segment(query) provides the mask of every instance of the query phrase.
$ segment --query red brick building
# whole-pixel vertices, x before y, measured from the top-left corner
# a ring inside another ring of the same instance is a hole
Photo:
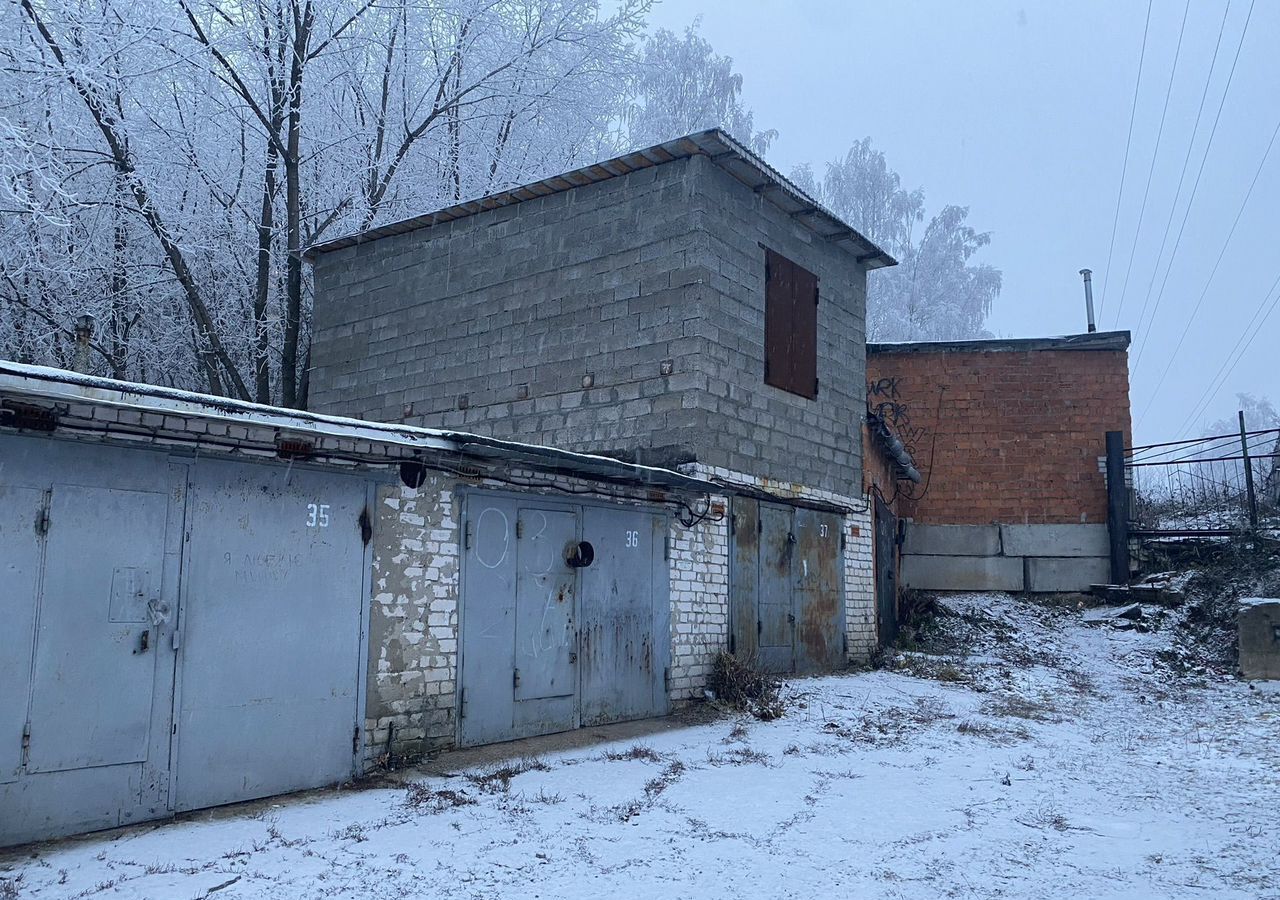
[[[1107,492],[1103,466],[1106,431],[1131,432],[1127,351],[1130,339],[1128,331],[1050,338],[867,345],[868,411],[872,421],[881,420],[902,441],[923,478],[915,485],[895,477],[890,466],[873,464],[877,454],[867,451],[864,481],[868,490],[878,489],[901,517],[911,520],[905,543],[904,583],[921,588],[1028,590],[1077,590],[1106,579]]]

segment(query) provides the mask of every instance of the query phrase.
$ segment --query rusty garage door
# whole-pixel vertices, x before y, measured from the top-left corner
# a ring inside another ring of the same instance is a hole
[[[0,648],[0,845],[162,817],[172,812],[333,782],[353,774],[367,569],[361,525],[367,490],[365,479],[273,465],[181,458],[150,449],[126,449],[27,436],[0,435],[6,482],[0,492],[0,609],[5,617]]]
[[[665,673],[670,648],[668,576],[664,559],[666,516],[638,507],[570,504],[540,497],[474,491],[464,498],[464,562],[462,574],[460,744],[475,745],[572,729],[581,725],[638,718],[666,713]]]
[[[842,584],[842,554],[841,517],[833,513],[739,498],[733,500],[731,565],[730,570],[732,652],[765,671],[777,673],[807,673],[835,669],[845,661],[844,602]]]

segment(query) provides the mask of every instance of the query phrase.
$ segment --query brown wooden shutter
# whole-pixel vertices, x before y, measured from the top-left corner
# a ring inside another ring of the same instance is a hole
[[[765,372],[765,383],[810,399],[816,398],[818,390],[817,367],[817,306],[819,297],[817,276],[773,251],[766,248]]]

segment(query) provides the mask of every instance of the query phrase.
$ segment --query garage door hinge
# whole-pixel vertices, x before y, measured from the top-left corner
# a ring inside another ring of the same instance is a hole
[[[472,537],[471,526],[469,522],[464,522],[463,537],[464,551],[471,549]]]
[[[463,719],[466,719],[467,703],[467,689],[463,688],[461,691],[459,717]]]
[[[35,523],[35,531],[37,535],[43,536],[48,533],[50,525],[50,513],[47,505],[41,508],[37,515]]]
[[[352,753],[355,754],[359,752],[360,727],[358,723],[353,727],[352,748]]]
[[[671,669],[668,665],[663,671],[664,691],[670,691]]]
[[[523,523],[521,520],[517,520],[515,527],[515,535],[517,539],[521,539],[523,535]]]
[[[31,731],[30,723],[28,721],[24,726],[21,739],[21,765],[26,766],[29,761],[29,754]]]
[[[518,668],[513,669],[513,688],[518,689],[520,686],[521,679],[520,678],[520,672]]]

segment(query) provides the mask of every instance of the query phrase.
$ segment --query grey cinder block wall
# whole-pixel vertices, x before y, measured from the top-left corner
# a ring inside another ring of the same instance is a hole
[[[568,190],[314,255],[316,292],[310,404],[316,411],[471,432],[670,465],[695,458],[703,466],[855,497],[861,496],[860,418],[865,406],[865,267],[851,251],[821,236],[702,154]],[[818,275],[821,300],[818,310],[818,398],[811,400],[764,384],[765,246]]]

